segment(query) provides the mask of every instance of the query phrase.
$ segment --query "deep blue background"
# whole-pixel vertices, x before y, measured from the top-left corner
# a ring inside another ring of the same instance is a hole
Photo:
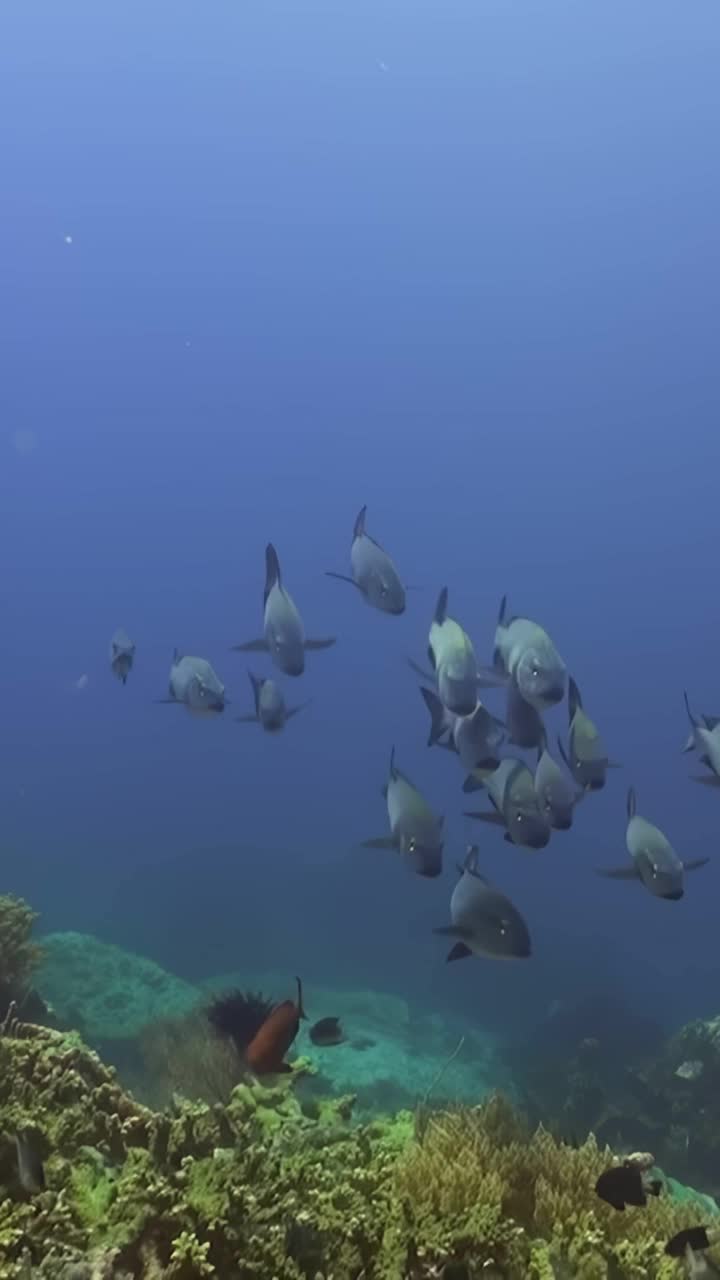
[[[114,3],[5,0],[0,13],[0,888],[29,894],[49,927],[94,928],[189,975],[263,965],[356,985],[377,984],[508,1027],[591,983],[611,984],[670,1020],[719,1010],[720,795],[688,782],[682,687],[702,711],[720,712],[718,555],[720,188],[718,165],[720,12],[714,0],[644,4],[312,2]],[[444,947],[428,930],[446,920],[453,862],[468,834],[456,761],[425,748],[426,714],[402,656],[423,653],[437,589],[447,582],[452,608],[488,659],[500,595],[550,628],[623,770],[581,808],[574,831],[537,856],[507,848],[492,829],[478,829],[489,872],[529,917],[537,948],[531,964],[443,966]],[[289,700],[313,695],[314,703],[277,741],[231,720],[203,723],[151,700],[164,694],[173,646],[211,658],[239,710],[251,699],[244,659],[228,646],[260,631],[265,541],[273,539],[310,634],[338,634],[336,649],[310,657],[304,680],[284,683]],[[356,851],[355,841],[385,829],[381,787],[393,741],[401,764],[448,820],[448,876],[440,885],[411,878],[390,855]],[[592,868],[624,859],[624,795],[628,782],[683,855],[713,855],[677,905],[593,876]],[[400,621],[374,614],[323,569],[347,569],[352,520],[363,502],[373,531],[418,590]],[[121,624],[137,639],[137,666],[124,689],[107,672],[108,637]]]

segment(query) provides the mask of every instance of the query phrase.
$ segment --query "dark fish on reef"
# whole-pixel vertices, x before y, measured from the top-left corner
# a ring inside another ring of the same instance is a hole
[[[329,648],[335,644],[335,638],[311,639],[306,637],[302,618],[292,598],[282,582],[279,560],[274,546],[270,542],[266,548],[266,577],[264,593],[264,637],[233,646],[234,651],[247,652],[268,652],[274,664],[287,675],[300,676],[305,668],[305,653]]]
[[[110,661],[111,671],[125,685],[134,661],[136,647],[124,630],[120,628],[113,634],[110,645]]]
[[[297,1002],[287,1000],[277,1005],[262,1024],[247,1047],[244,1057],[249,1068],[257,1075],[288,1073],[293,1069],[283,1059],[297,1036],[301,1019],[306,1019],[302,999],[302,985],[299,976],[296,980],[297,986]]]
[[[691,710],[686,691],[684,697],[686,709],[691,726],[691,732],[683,750],[687,752],[697,749],[700,755],[700,760],[709,770],[709,774],[693,776],[693,780],[703,784],[716,787],[720,786],[720,717],[708,716],[696,717]]]
[[[451,925],[433,929],[434,934],[447,936],[455,941],[447,957],[449,962],[473,955],[490,958],[528,958],[531,953],[531,940],[525,921],[507,897],[492,886],[478,870],[478,847],[469,845],[463,866],[458,868],[461,876],[452,893],[450,904]]]
[[[436,692],[420,685],[420,691],[431,718],[428,745],[440,745],[457,754],[463,767],[469,771],[480,766],[495,768],[499,762],[498,752],[504,737],[504,725],[478,701],[474,710],[469,716],[459,716],[447,710]]]
[[[505,840],[516,845],[536,849],[544,848],[548,844],[551,834],[551,827],[538,804],[533,775],[523,761],[506,757],[494,771],[476,769],[466,778],[463,789],[466,793],[485,788],[493,805],[493,811],[465,811],[467,816],[492,824],[505,827]]]
[[[211,1026],[218,1036],[230,1040],[240,1056],[244,1056],[245,1051],[262,1025],[266,1022],[276,1005],[258,992],[244,992],[240,990],[233,990],[214,997],[206,1008],[206,1015]]]
[[[598,875],[619,880],[639,880],[655,896],[668,900],[680,900],[684,894],[684,872],[697,869],[707,864],[708,857],[682,862],[667,838],[661,830],[637,814],[635,790],[631,787],[628,791],[626,845],[632,859],[631,866],[617,869],[599,870]]]
[[[496,629],[492,668],[480,670],[482,674],[495,677],[496,682],[513,681],[525,701],[540,711],[555,705],[564,698],[567,672],[565,665],[548,633],[535,622],[520,616],[507,617],[507,597],[502,597]]]
[[[388,781],[382,791],[386,802],[391,835],[372,838],[363,842],[363,848],[392,849],[398,851],[407,861],[416,874],[429,878],[437,877],[442,871],[443,840],[442,835],[443,819],[435,816],[424,798],[415,786],[395,765],[394,747],[391,752]]]
[[[558,745],[561,756],[579,786],[586,790],[599,790],[605,787],[607,770],[622,767],[609,759],[605,745],[594,723],[584,711],[580,690],[571,676],[568,688],[568,704],[569,724],[567,753],[559,738]]]
[[[367,507],[363,506],[355,521],[350,554],[352,577],[328,570],[325,575],[349,583],[357,588],[368,604],[380,611],[397,616],[404,613],[406,605],[406,590],[389,555],[366,531],[365,523]]]
[[[667,1243],[665,1247],[666,1256],[679,1257],[684,1256],[686,1248],[690,1247],[694,1252],[701,1252],[711,1247],[720,1241],[720,1229],[707,1227],[702,1225],[684,1229],[675,1234]]]
[[[624,1163],[612,1167],[601,1174],[595,1186],[596,1194],[603,1200],[619,1211],[623,1211],[628,1206],[645,1207],[648,1195],[659,1196],[662,1190],[661,1180],[648,1178],[647,1171],[633,1164]]]
[[[449,711],[461,716],[470,715],[475,709],[477,702],[478,674],[475,652],[470,638],[460,625],[447,614],[448,590],[444,587],[439,595],[428,638],[428,656],[434,672],[439,696],[442,703]]]
[[[309,705],[309,700],[296,706],[288,708],[281,691],[274,680],[255,676],[249,672],[255,705],[255,713],[234,717],[237,723],[258,723],[267,732],[277,732],[283,729],[288,719],[292,718]]]
[[[161,703],[183,705],[193,714],[199,716],[207,716],[223,712],[226,704],[225,689],[209,662],[201,658],[181,655],[175,648],[169,678],[169,697],[155,700]]]
[[[309,1034],[311,1041],[315,1044],[322,1047],[334,1046],[345,1042],[345,1037],[339,1019],[335,1017],[327,1017],[317,1021],[310,1029]]]
[[[534,779],[534,784],[540,810],[554,829],[566,830],[571,829],[575,805],[586,795],[583,790],[578,791],[570,780],[550,754],[547,743],[547,737],[543,733],[543,741],[539,747]]]
[[[45,1189],[46,1183],[43,1161],[41,1157],[40,1144],[37,1134],[31,1128],[16,1131],[15,1138],[19,1179],[24,1190],[30,1195],[37,1194]]]

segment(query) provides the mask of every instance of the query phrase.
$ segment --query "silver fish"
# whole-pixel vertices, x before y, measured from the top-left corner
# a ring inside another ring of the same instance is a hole
[[[422,795],[414,785],[395,765],[395,752],[393,747],[391,754],[388,781],[382,791],[386,802],[391,835],[372,838],[363,842],[363,848],[394,849],[406,857],[413,870],[423,877],[434,878],[442,872],[443,818],[435,815]]]
[[[305,671],[305,652],[327,649],[335,644],[335,638],[310,639],[306,637],[301,616],[287,589],[283,586],[279,561],[276,550],[272,544],[266,546],[266,577],[264,593],[264,634],[262,638],[233,646],[234,651],[247,652],[268,652],[275,665],[287,675],[299,676]]]
[[[15,1139],[20,1183],[25,1191],[31,1195],[37,1194],[45,1189],[46,1183],[44,1167],[40,1152],[40,1145],[37,1133],[29,1128],[16,1131]]]
[[[528,958],[531,954],[531,940],[527,926],[521,915],[507,897],[491,885],[477,869],[478,855],[477,846],[469,846],[462,867],[458,867],[460,878],[453,891],[450,903],[451,925],[433,929],[434,934],[444,935],[456,940],[447,957],[447,961],[454,961],[471,955],[493,958]]]
[[[691,732],[684,748],[685,753],[697,749],[700,754],[700,761],[710,769],[710,774],[694,776],[693,780],[714,787],[720,786],[720,717],[708,716],[696,717],[691,710],[686,691],[684,697],[686,709],[691,726]]]
[[[439,596],[429,633],[428,656],[432,664],[441,701],[448,710],[458,715],[471,715],[477,703],[478,673],[476,658],[471,640],[463,629],[447,612],[448,590],[444,587]]]
[[[309,700],[288,709],[281,691],[274,680],[255,676],[252,672],[248,672],[255,704],[255,713],[234,717],[237,723],[259,723],[266,732],[276,732],[283,729],[287,720],[293,717],[309,705]]]
[[[350,554],[352,577],[327,570],[326,575],[349,583],[357,588],[368,604],[380,611],[394,615],[401,615],[406,609],[406,590],[389,555],[366,531],[365,523],[367,507],[363,506],[355,521]]]
[[[428,746],[437,744],[457,753],[464,768],[469,771],[482,765],[493,769],[499,762],[498,752],[504,737],[504,725],[478,701],[474,711],[468,716],[458,716],[444,707],[437,692],[420,685],[420,691],[431,716],[431,725],[428,740]]]
[[[568,706],[569,724],[567,753],[559,739],[558,746],[562,757],[578,785],[586,790],[599,790],[605,787],[607,770],[621,767],[609,759],[607,750],[596,726],[584,710],[580,691],[574,679],[570,677],[568,687]]]
[[[136,647],[124,630],[120,628],[113,634],[110,644],[110,664],[112,673],[125,685],[134,661]]]
[[[496,627],[493,665],[488,674],[504,680],[513,680],[524,700],[539,711],[557,704],[564,697],[566,681],[566,667],[548,633],[535,622],[520,616],[506,618],[507,598],[503,596]]]
[[[183,655],[176,649],[173,656],[169,680],[169,697],[156,700],[163,703],[182,704],[192,713],[199,716],[211,715],[223,712],[226,704],[225,689],[208,660],[197,657]]]
[[[546,734],[539,748],[534,778],[534,786],[540,809],[553,828],[559,830],[569,830],[572,825],[574,806],[585,796],[585,791],[578,791],[551,755],[548,748]]]
[[[505,827],[504,840],[519,846],[540,849],[548,844],[551,833],[550,825],[538,804],[533,775],[524,762],[511,758],[501,760],[497,769],[491,772],[483,769],[475,769],[464,782],[463,791],[470,792],[485,788],[494,807],[493,811],[466,811],[466,815],[490,824]]]
[[[632,866],[615,869],[601,870],[597,873],[607,878],[622,880],[640,880],[653,895],[668,900],[680,900],[684,894],[684,872],[697,869],[707,864],[709,857],[683,862],[661,830],[637,814],[636,794],[633,787],[629,788],[626,805],[628,820],[626,835],[626,845],[632,859]]]

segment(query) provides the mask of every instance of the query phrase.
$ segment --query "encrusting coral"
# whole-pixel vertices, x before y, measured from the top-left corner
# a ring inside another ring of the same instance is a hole
[[[560,1144],[542,1130],[529,1134],[508,1104],[498,1098],[479,1108],[426,1113],[420,1135],[410,1112],[358,1127],[351,1123],[352,1097],[303,1102],[298,1080],[308,1068],[302,1060],[273,1086],[243,1080],[222,1105],[176,1097],[170,1109],[154,1112],[127,1095],[110,1069],[76,1037],[6,1019],[0,1042],[0,1226],[0,1280],[194,1280],[211,1275],[223,1280],[425,1280],[442,1276],[470,1280],[493,1271],[507,1280],[592,1279],[665,1280],[682,1275],[680,1265],[663,1254],[664,1241],[675,1231],[697,1221],[697,1212],[665,1198],[619,1214],[596,1198],[593,1184],[612,1158],[591,1140],[578,1150]],[[28,1125],[38,1134],[45,1158],[46,1189],[31,1195],[19,1182],[13,1134]]]

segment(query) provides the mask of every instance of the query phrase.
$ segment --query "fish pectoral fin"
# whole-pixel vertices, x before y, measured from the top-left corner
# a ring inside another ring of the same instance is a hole
[[[242,652],[267,652],[269,648],[267,641],[264,637],[231,646],[231,651]]]
[[[509,682],[510,678],[504,668],[492,666],[485,666],[479,665],[477,668],[477,685],[481,688],[494,688],[506,686]]]
[[[629,881],[635,881],[640,879],[638,872],[634,867],[621,867],[623,868],[605,869],[596,869],[596,874],[606,878]]]
[[[485,785],[485,779],[477,774],[477,772],[473,771],[467,775],[462,785],[462,789],[465,794],[470,794],[478,791],[484,789]]]
[[[616,761],[610,760],[606,760],[605,765],[606,769],[618,770],[624,767],[622,763]]]
[[[358,585],[353,578],[348,575],[332,571],[325,571],[325,576],[327,576],[350,584],[359,589]]]
[[[323,638],[305,639],[303,648],[307,651],[318,651],[326,649],[336,644],[336,637]]]
[[[450,950],[446,958],[446,963],[451,962],[472,956],[470,948],[462,941],[458,941]]]
[[[695,738],[694,731],[691,731],[684,745],[681,749],[681,753],[688,753],[693,751],[695,746]]]
[[[289,719],[295,716],[312,704],[313,699],[308,699],[308,700],[296,706],[286,709],[286,718]]]
[[[500,826],[505,826],[504,819],[501,814],[495,811],[463,811],[465,816],[484,822],[491,825]]]
[[[366,848],[390,850],[397,850],[397,845],[393,836],[383,836],[381,837],[376,837],[365,840],[361,843],[361,847]]]
[[[406,661],[410,668],[423,679],[431,682],[435,682],[435,672],[424,669],[412,659],[408,657]]]
[[[720,779],[715,773],[707,775],[691,775],[691,780],[695,781],[703,785],[711,787],[720,787]]]
[[[687,872],[696,870],[706,865],[710,860],[708,856],[701,858],[690,860],[683,863],[683,869]]]
[[[167,697],[165,698],[157,698],[152,700],[154,705],[178,705],[178,699],[171,697]]]
[[[233,717],[235,723],[259,723],[258,715],[249,713],[247,714]]]

